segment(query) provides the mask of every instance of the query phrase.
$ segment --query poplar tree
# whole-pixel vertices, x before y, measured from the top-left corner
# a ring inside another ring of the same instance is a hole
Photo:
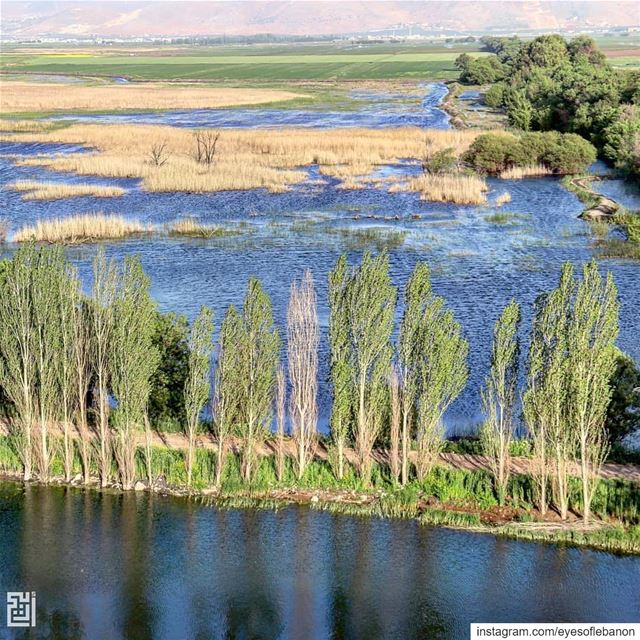
[[[430,278],[430,272],[427,264],[423,262],[418,262],[415,267],[405,287],[404,304],[404,311],[400,326],[398,342],[399,380],[402,411],[401,444],[401,481],[403,485],[407,483],[409,471],[409,444],[412,436],[416,413],[416,404],[419,387],[419,366],[423,320],[427,306],[433,299]]]
[[[57,412],[63,427],[63,441],[62,456],[65,480],[70,483],[72,474],[75,448],[71,432],[76,412],[76,391],[75,384],[77,375],[76,368],[76,341],[77,331],[76,324],[80,319],[78,312],[81,304],[80,291],[80,284],[76,270],[65,264],[64,269],[59,272],[59,277],[50,279],[49,286],[56,289],[57,307],[55,311],[56,320],[59,325],[59,341],[57,345],[57,355],[54,356],[58,366],[57,371],[59,398]]]
[[[186,433],[188,440],[188,445],[186,461],[187,477],[187,486],[191,488],[193,470],[195,441],[198,430],[200,413],[209,398],[210,390],[210,363],[212,348],[213,316],[212,312],[207,306],[202,306],[191,327],[188,343],[189,352],[187,374],[184,390],[184,401],[186,417]]]
[[[504,504],[510,473],[510,446],[514,429],[514,415],[516,400],[520,350],[518,333],[521,316],[519,306],[513,299],[503,311],[494,327],[490,371],[481,393],[483,408],[486,418],[480,433],[482,449],[490,464],[500,504]]]
[[[439,297],[432,297],[426,306],[420,322],[418,333],[419,347],[416,355],[418,375],[416,472],[419,479],[423,479],[436,463],[444,444],[444,432],[443,419],[445,412],[465,387],[469,374],[467,365],[468,345],[462,334],[462,329],[451,311],[445,308],[444,300]]]
[[[35,460],[40,479],[46,482],[49,478],[52,454],[49,432],[51,424],[62,417],[60,386],[60,368],[65,355],[62,348],[61,319],[60,313],[62,304],[61,297],[68,295],[67,284],[66,262],[60,247],[39,251],[34,262],[31,291],[31,302],[33,310],[33,341],[38,383],[36,397],[39,426],[39,436],[35,450],[36,454]]]
[[[391,475],[394,483],[398,482],[401,476],[401,456],[400,452],[401,446],[401,426],[402,410],[400,392],[399,378],[397,368],[394,367],[391,374],[390,381],[390,405],[391,403],[389,441],[390,445],[389,456],[389,463]]]
[[[551,478],[553,500],[563,520],[567,518],[569,503],[569,464],[575,445],[574,433],[567,419],[568,390],[567,383],[568,376],[567,339],[573,297],[575,292],[575,284],[572,264],[565,263],[562,269],[558,287],[537,299],[531,334],[526,392],[523,397],[524,416],[533,441],[534,462],[533,471],[536,481],[540,513],[545,514],[548,506],[547,485]]]
[[[109,422],[110,405],[109,400],[109,392],[111,372],[110,357],[114,336],[115,314],[115,302],[117,291],[117,269],[113,260],[107,260],[103,248],[99,247],[93,265],[93,278],[89,317],[92,342],[91,347],[91,359],[94,365],[95,382],[94,387],[96,421],[98,440],[98,470],[102,487],[106,487],[111,479],[112,449]]]
[[[289,397],[289,413],[291,421],[293,438],[297,449],[297,475],[300,480],[303,476],[307,465],[314,456],[317,437],[317,384],[319,329],[316,305],[317,303],[312,275],[307,269],[300,283],[293,281],[287,315],[287,324],[288,338],[287,343],[289,378],[291,387]]]
[[[589,522],[593,497],[600,479],[600,471],[609,450],[608,440],[605,428],[605,421],[611,397],[610,381],[615,369],[616,359],[615,343],[618,333],[618,309],[617,291],[611,273],[602,281],[596,261],[592,261],[584,266],[582,280],[577,287],[573,312],[568,329],[568,391],[569,405],[567,413],[570,425],[576,432],[582,486],[583,518],[585,523]]]
[[[4,261],[1,273],[0,306],[0,372],[1,386],[15,408],[15,417],[11,422],[23,468],[23,477],[26,482],[31,479],[33,471],[33,432],[36,416],[36,408],[35,403],[37,384],[36,358],[33,340],[33,319],[31,295],[33,264],[36,257],[36,250],[32,247],[18,249],[11,260]]]
[[[242,378],[244,374],[240,352],[238,348],[243,330],[242,319],[232,304],[227,310],[221,326],[218,349],[212,412],[217,443],[216,486],[220,489],[226,458],[226,450],[227,442],[240,418],[240,405],[241,399],[239,393]]]
[[[271,302],[256,278],[250,278],[243,307],[242,322],[238,343],[234,346],[238,351],[242,373],[238,390],[239,416],[238,426],[243,443],[242,454],[242,474],[245,481],[250,483],[253,477],[254,465],[259,447],[263,444],[266,433],[272,421],[275,386],[281,342],[274,324]]]
[[[330,352],[330,374],[332,386],[331,435],[336,458],[336,474],[338,481],[344,477],[344,451],[349,442],[352,433],[353,417],[353,379],[349,357],[349,322],[346,291],[348,280],[346,255],[342,255],[338,260],[334,269],[329,275],[329,299],[330,307],[329,330]]]
[[[124,263],[115,302],[115,320],[110,355],[112,390],[118,405],[114,415],[114,424],[116,428],[116,458],[123,490],[132,488],[135,476],[136,437],[144,425],[151,385],[151,378],[158,365],[158,353],[152,342],[155,304],[149,294],[149,281],[138,258],[126,257]]]
[[[358,469],[361,479],[366,483],[370,481],[371,453],[388,416],[389,396],[388,382],[391,369],[392,350],[391,341],[396,300],[396,290],[390,282],[388,257],[385,253],[374,258],[366,251],[360,266],[345,274],[346,284],[342,289],[342,299],[337,302],[340,306],[344,305],[346,336],[346,358],[351,379],[349,386],[355,393],[354,408],[353,436]],[[337,273],[337,280],[342,279],[342,275]]]

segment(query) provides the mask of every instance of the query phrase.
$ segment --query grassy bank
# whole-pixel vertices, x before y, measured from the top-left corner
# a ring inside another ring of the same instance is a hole
[[[572,478],[570,497],[571,510],[568,522],[562,522],[553,511],[542,517],[533,507],[534,489],[529,476],[513,476],[510,482],[508,503],[500,507],[489,473],[481,470],[469,471],[437,466],[421,481],[413,478],[404,488],[392,482],[387,467],[374,463],[370,485],[363,484],[353,467],[348,465],[343,480],[337,480],[330,461],[317,459],[310,463],[303,477],[298,479],[293,459],[286,458],[282,480],[278,480],[275,457],[261,457],[254,479],[249,485],[242,480],[239,456],[232,453],[227,456],[220,486],[215,487],[216,455],[213,449],[196,449],[192,491],[186,489],[185,453],[181,450],[152,446],[149,459],[143,448],[138,449],[136,460],[137,489],[195,497],[219,508],[256,508],[277,509],[288,504],[304,504],[311,508],[360,517],[404,518],[415,519],[421,524],[466,529],[520,539],[590,547],[613,552],[640,554],[640,485],[620,480],[602,480],[593,502],[595,522],[586,528],[578,520],[581,504],[579,480]],[[14,479],[19,477],[21,464],[10,436],[0,436],[0,472]],[[62,462],[56,454],[52,466],[54,484],[62,484]],[[82,472],[80,459],[76,452],[74,485],[79,485]],[[96,468],[92,470],[90,487],[99,487]]]

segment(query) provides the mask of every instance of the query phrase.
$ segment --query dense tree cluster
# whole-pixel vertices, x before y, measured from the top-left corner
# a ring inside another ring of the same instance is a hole
[[[555,132],[528,132],[518,136],[505,132],[491,132],[478,136],[464,155],[464,160],[477,170],[485,173],[496,174],[513,167],[522,167],[541,166],[557,174],[569,174],[584,171],[596,158],[596,151],[592,144],[577,134]]]
[[[486,94],[487,104],[504,107],[512,125],[525,130],[553,130],[578,134],[592,142],[616,167],[628,172],[638,173],[640,162],[640,116],[637,105],[640,99],[640,73],[618,71],[610,66],[592,38],[580,35],[568,41],[558,35],[544,35],[527,42],[514,38],[483,38],[484,47],[492,53],[488,56],[474,59],[466,54],[460,55],[456,62],[461,71],[460,82],[476,84],[494,84]]]

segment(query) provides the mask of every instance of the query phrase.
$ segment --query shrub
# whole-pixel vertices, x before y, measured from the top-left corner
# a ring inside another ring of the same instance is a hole
[[[484,95],[484,102],[487,106],[495,108],[502,106],[504,101],[506,86],[504,83],[495,83]]]
[[[470,164],[477,170],[488,173],[498,173],[507,168],[510,151],[517,143],[517,139],[514,135],[506,133],[487,133],[477,137],[463,157],[464,160]]]
[[[149,416],[152,424],[160,425],[165,429],[178,430],[184,421],[184,387],[187,373],[188,351],[187,335],[188,331],[187,317],[173,313],[156,313],[152,342],[160,354],[160,364],[151,380],[151,391],[149,401]]]
[[[594,146],[579,135],[570,133],[557,135],[557,142],[545,155],[542,162],[558,173],[563,174],[578,173],[584,170],[596,160],[596,151]]]
[[[636,366],[632,359],[620,351],[617,358],[615,370],[610,382],[612,389],[612,395],[607,415],[606,427],[611,441],[619,440],[636,428],[640,427],[640,371]]]
[[[515,167],[524,167],[541,166],[557,174],[579,173],[596,160],[596,150],[589,142],[576,134],[562,134],[555,132],[523,133],[519,138],[509,133],[488,133],[479,135],[462,158],[477,170],[492,174],[499,173]]]

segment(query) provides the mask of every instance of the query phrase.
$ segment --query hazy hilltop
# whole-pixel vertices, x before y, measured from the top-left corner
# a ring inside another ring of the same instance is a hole
[[[280,35],[319,35],[360,33],[394,28],[403,25],[415,25],[425,30],[448,30],[456,32],[506,30],[566,30],[634,26],[640,25],[640,4],[636,1],[550,1],[528,0],[524,2],[414,1],[304,1],[300,0],[234,1],[99,2],[94,0],[49,2],[2,1],[0,24],[3,36],[13,38],[51,36],[83,37],[88,36],[123,37],[208,35],[249,35],[270,33]]]

